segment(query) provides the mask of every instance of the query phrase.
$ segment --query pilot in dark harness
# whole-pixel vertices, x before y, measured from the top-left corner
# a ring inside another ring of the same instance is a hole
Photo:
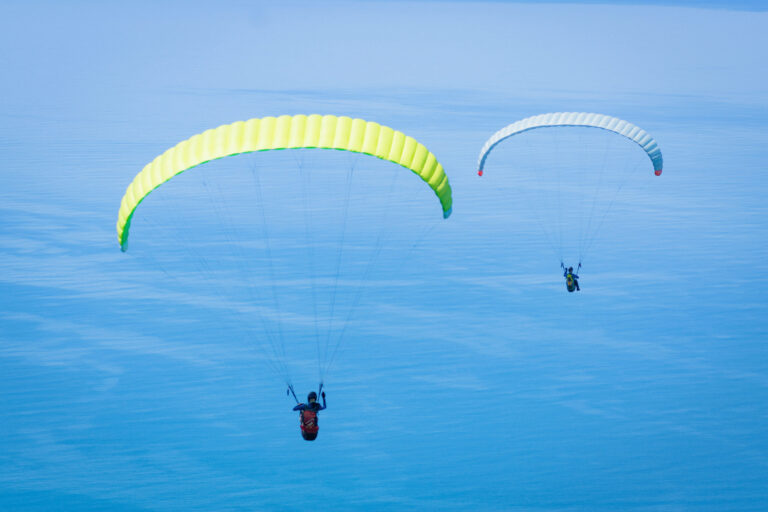
[[[563,264],[561,263],[562,268],[564,268],[564,276],[566,280],[566,285],[568,292],[580,291],[579,282],[578,284],[579,275],[575,274],[572,267],[565,268]],[[579,267],[581,266],[579,263]]]

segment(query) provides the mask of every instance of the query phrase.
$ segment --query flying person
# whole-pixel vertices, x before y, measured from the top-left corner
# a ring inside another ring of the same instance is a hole
[[[325,392],[321,392],[323,402],[322,407],[317,401],[317,393],[313,391],[308,394],[307,400],[308,404],[300,403],[293,408],[294,411],[300,411],[300,426],[303,438],[308,441],[315,440],[319,431],[318,420],[318,412],[327,408]]]
[[[562,269],[564,267],[564,276],[566,280],[566,285],[568,292],[580,291],[579,283],[578,282],[579,276],[573,272],[573,268],[569,266],[566,270],[564,266],[561,262]]]

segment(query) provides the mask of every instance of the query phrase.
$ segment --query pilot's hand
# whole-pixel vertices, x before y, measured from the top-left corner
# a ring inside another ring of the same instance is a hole
[[[324,391],[321,393],[322,398],[325,399],[326,395]]]

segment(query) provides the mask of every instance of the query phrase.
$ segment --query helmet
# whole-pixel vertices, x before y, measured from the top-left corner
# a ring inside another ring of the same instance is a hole
[[[307,398],[308,402],[315,401],[317,400],[317,396],[316,392],[313,391],[309,393]]]
[[[568,272],[573,272],[573,268],[571,267],[569,267],[568,270]]]

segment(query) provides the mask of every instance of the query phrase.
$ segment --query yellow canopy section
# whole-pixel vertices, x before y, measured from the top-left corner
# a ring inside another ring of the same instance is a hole
[[[442,166],[425,146],[403,133],[377,123],[341,116],[315,114],[258,118],[221,126],[196,135],[167,150],[147,165],[136,175],[122,199],[117,222],[118,239],[122,250],[126,250],[131,219],[137,206],[151,191],[181,172],[214,159],[250,152],[279,149],[310,148],[335,149],[366,154],[401,165],[419,175],[435,193],[440,201],[445,219],[451,214],[452,200],[450,184]]]

